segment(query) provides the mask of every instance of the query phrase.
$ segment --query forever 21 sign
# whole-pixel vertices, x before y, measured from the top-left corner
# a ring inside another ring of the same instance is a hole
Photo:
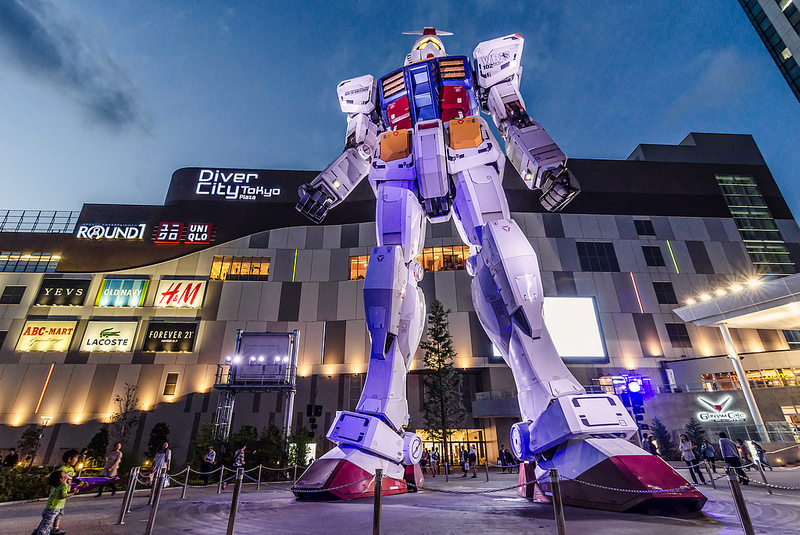
[[[91,283],[90,279],[73,279],[45,278],[42,282],[41,286],[34,302],[35,305],[42,306],[81,306],[83,305]]]
[[[179,322],[169,323],[153,322],[149,324],[142,351],[147,352],[189,352],[193,351],[198,324],[187,322]]]

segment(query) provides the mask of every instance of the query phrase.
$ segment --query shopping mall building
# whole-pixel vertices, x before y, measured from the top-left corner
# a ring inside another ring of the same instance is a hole
[[[223,397],[218,369],[226,370],[226,357],[236,358],[238,333],[294,333],[297,390],[293,397],[273,389],[245,388],[237,390],[230,424],[235,431],[243,424],[283,426],[289,409],[293,428],[310,427],[307,405],[321,406],[315,432],[321,451],[330,448],[323,436],[338,409],[354,409],[363,385],[370,351],[362,298],[366,261],[376,241],[373,193],[365,181],[318,226],[295,211],[297,186],[316,175],[312,172],[221,169],[183,168],[173,174],[164,206],[87,204],[78,212],[0,211],[0,449],[14,446],[26,427],[45,424],[38,462],[54,462],[66,448],[83,447],[116,410],[114,399],[129,384],[138,384],[142,419],[129,446],[141,452],[155,423],[169,423],[175,461],[181,463],[190,455],[192,440],[202,422],[212,422]],[[657,415],[673,429],[680,429],[691,416],[701,417],[707,427],[751,424],[719,328],[686,323],[673,311],[691,300],[717,298],[716,292],[758,292],[746,282],[794,274],[800,258],[800,230],[751,136],[693,133],[677,146],[640,145],[626,161],[571,159],[570,166],[584,190],[562,213],[546,213],[509,165],[504,182],[512,214],[538,252],[546,298],[546,320],[572,373],[587,387],[623,390],[630,380],[642,382],[646,393],[646,421]],[[471,303],[470,278],[463,264],[468,253],[452,224],[429,225],[421,262],[426,273],[421,283],[429,307],[436,298],[447,308],[469,416],[455,440],[475,442],[491,460],[518,416],[512,375],[482,330]],[[739,327],[729,330],[767,422],[795,421],[800,404],[800,352],[795,330]],[[417,351],[408,380],[411,431],[422,429],[422,351]]]

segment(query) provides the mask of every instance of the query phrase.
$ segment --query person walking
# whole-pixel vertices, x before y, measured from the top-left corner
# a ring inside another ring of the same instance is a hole
[[[439,469],[439,456],[438,449],[434,448],[430,456],[431,467],[431,471],[432,477],[436,477],[437,473]]]
[[[70,482],[74,477],[75,479],[76,471],[75,466],[77,465],[79,458],[79,451],[75,449],[68,449],[62,456],[62,465],[55,470],[57,471],[66,473],[69,477]],[[62,506],[54,516],[52,526],[52,531],[48,532],[52,535],[63,535],[65,532],[60,529],[60,523],[63,516],[63,503]],[[68,480],[67,485],[71,484]]]
[[[498,463],[501,468],[501,473],[506,473],[507,468],[508,468],[506,456],[505,445],[501,445],[498,457]]]
[[[717,473],[715,461],[715,451],[713,447],[708,440],[704,440],[704,442],[701,448],[701,452],[703,459],[711,465],[713,473]]]
[[[463,473],[462,477],[467,477],[469,469],[469,464],[468,453],[466,448],[461,448],[460,453],[461,465]]]
[[[419,464],[420,464],[421,470],[423,475],[427,475],[427,470],[429,455],[428,449],[424,448]]]
[[[161,446],[155,455],[153,461],[150,475],[151,487],[151,495],[152,493],[152,485],[155,481],[155,477],[159,468],[164,468],[166,472],[169,472],[171,465],[171,451],[168,442],[165,441]],[[165,472],[164,487],[169,487],[169,478]]]
[[[475,446],[473,444],[470,448],[468,455],[468,461],[472,471],[472,478],[476,478],[477,476],[476,466],[477,462],[477,455]]]
[[[749,479],[741,467],[741,461],[738,454],[738,450],[735,443],[728,438],[726,432],[719,432],[719,441],[720,453],[726,463],[727,466],[734,468],[739,480],[740,484],[745,485],[749,485]]]
[[[101,473],[101,476],[111,478],[116,478],[118,473],[119,466],[122,458],[121,443],[117,442],[114,446],[114,449],[106,455],[104,468]],[[105,485],[101,485],[98,489],[97,497],[102,496],[104,486],[108,486],[111,490],[111,494],[113,497],[116,492],[116,480],[111,480]]]
[[[210,474],[212,472],[216,457],[216,453],[213,445],[209,445],[207,453],[203,456],[203,462],[201,466],[203,484],[208,486],[209,482]]]
[[[648,439],[648,451],[653,455],[658,455],[658,451],[654,435],[650,435]]]
[[[246,444],[241,443],[238,448],[234,453],[233,466],[234,474],[222,483],[222,489],[225,489],[229,480],[234,477],[236,470],[240,468],[244,468],[245,462],[245,454]]]
[[[758,458],[758,462],[763,466],[768,467],[770,471],[773,471],[773,467],[770,465],[766,459],[766,451],[760,444],[755,441],[751,441],[752,444],[756,452]]]
[[[737,439],[736,445],[744,468],[750,471],[752,463],[752,456],[748,447],[743,441],[742,439]]]
[[[19,455],[14,448],[10,448],[9,453],[3,460],[2,465],[2,470],[7,471],[13,470],[19,462]]]
[[[54,522],[63,515],[63,509],[66,503],[66,499],[78,493],[78,488],[70,490],[70,484],[72,477],[69,473],[60,470],[56,470],[49,475],[46,482],[53,487],[49,495],[48,500],[42,513],[42,519],[38,527],[33,533],[33,535],[50,535],[55,532],[53,529]]]
[[[694,484],[698,484],[697,476],[700,478],[701,484],[705,484],[705,480],[699,468],[699,460],[695,455],[695,449],[686,434],[680,434],[679,449],[681,453],[681,457],[689,468],[690,475]]]

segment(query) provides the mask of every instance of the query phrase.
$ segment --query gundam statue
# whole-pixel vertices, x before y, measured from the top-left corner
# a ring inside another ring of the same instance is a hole
[[[697,510],[705,503],[705,496],[691,488],[665,493],[651,492],[689,485],[663,461],[626,441],[638,428],[618,398],[610,394],[587,394],[561,361],[542,317],[543,295],[536,252],[511,216],[501,181],[507,156],[529,189],[541,191],[540,202],[549,211],[560,211],[579,193],[579,185],[567,167],[567,158],[545,130],[529,117],[520,90],[522,38],[515,34],[481,43],[473,50],[474,67],[466,56],[448,56],[440,36],[449,34],[425,27],[405,60],[404,66],[378,79],[367,75],[341,82],[337,89],[341,109],[348,115],[345,151],[310,183],[300,187],[297,209],[318,224],[367,176],[377,199],[376,220],[378,245],[371,252],[364,283],[364,308],[371,346],[366,382],[355,411],[339,411],[326,437],[338,445],[315,462],[293,486],[299,498],[312,498],[321,494],[341,498],[371,496],[375,486],[369,479],[379,467],[393,482],[383,485],[383,494],[405,493],[421,483],[421,438],[402,429],[408,422],[406,375],[422,335],[426,313],[419,282],[424,272],[416,260],[423,251],[426,223],[446,222],[453,217],[461,238],[471,248],[466,267],[472,278],[472,300],[482,326],[511,369],[515,379],[522,421],[513,426],[511,440],[516,457],[524,462],[520,474],[520,493],[532,499],[547,497],[549,483],[532,483],[553,467],[569,479],[562,484],[562,493],[567,504],[615,510],[680,508]],[[489,115],[505,142],[505,156],[481,112]],[[638,491],[633,493],[601,489],[593,485]],[[302,490],[329,490],[317,495]]]

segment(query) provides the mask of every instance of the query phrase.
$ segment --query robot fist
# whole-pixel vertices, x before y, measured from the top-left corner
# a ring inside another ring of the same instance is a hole
[[[300,199],[295,209],[316,223],[320,223],[327,214],[333,203],[334,199],[325,192],[321,186],[312,186],[309,184],[305,184],[299,187],[298,192]]]
[[[561,210],[581,191],[578,182],[572,174],[566,167],[560,165],[552,170],[548,170],[543,173],[541,186],[542,194],[539,200],[543,207],[552,212]]]

